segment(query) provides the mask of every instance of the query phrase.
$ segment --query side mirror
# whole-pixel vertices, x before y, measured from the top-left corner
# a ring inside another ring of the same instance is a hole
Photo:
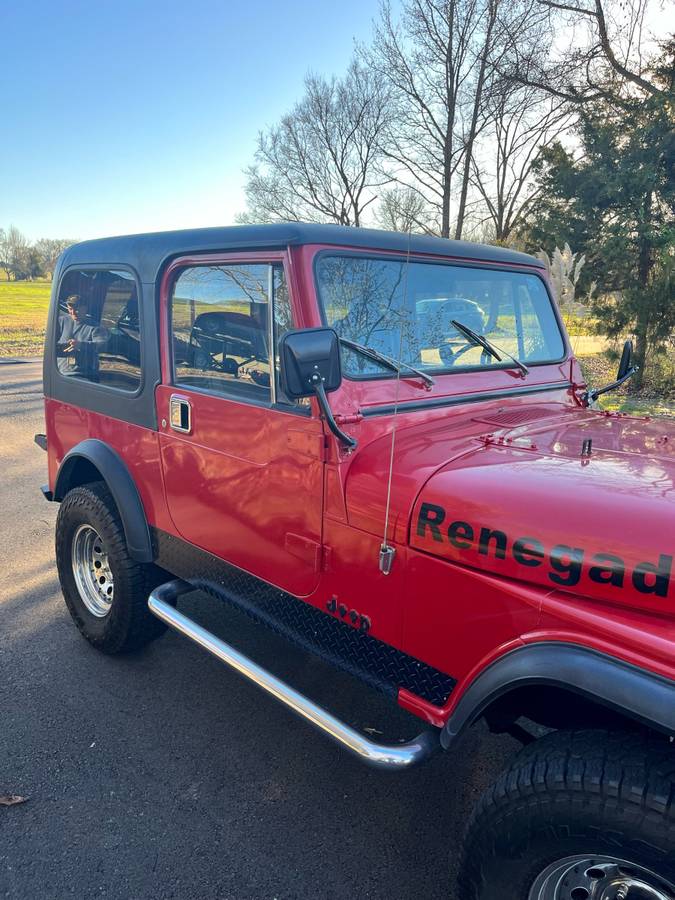
[[[342,380],[341,369],[340,346],[338,335],[332,328],[317,328],[287,331],[279,341],[280,368],[280,382],[282,390],[289,399],[296,399],[316,395],[323,415],[332,433],[346,446],[351,450],[357,446],[357,442],[341,430],[335,421],[326,396],[328,392],[335,391],[340,385]]]
[[[326,393],[337,390],[341,383],[341,367],[339,341],[336,332],[328,327],[287,331],[279,341],[281,387],[288,398],[297,399],[313,395],[317,384],[321,383]]]
[[[617,375],[617,381],[621,380],[625,377],[632,366],[633,348],[632,340],[626,340],[624,344]]]
[[[620,361],[616,380],[608,385],[600,388],[585,392],[582,398],[583,403],[587,406],[601,395],[613,390],[620,386],[638,371],[638,367],[633,365],[632,360],[633,348],[632,341],[627,340],[624,345]]]

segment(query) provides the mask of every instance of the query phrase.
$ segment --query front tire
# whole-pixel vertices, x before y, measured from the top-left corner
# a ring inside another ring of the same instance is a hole
[[[128,553],[124,531],[115,502],[104,483],[97,482],[75,488],[68,492],[60,505],[56,525],[56,559],[60,582],[67,607],[78,629],[91,644],[105,653],[114,654],[138,649],[162,634],[167,627],[149,612],[147,605],[148,594],[162,579],[162,572],[155,565],[137,563]]]
[[[667,738],[642,733],[585,731],[552,733],[526,747],[481,799],[467,828],[457,896],[463,900],[592,900],[596,898],[675,900],[675,755]]]

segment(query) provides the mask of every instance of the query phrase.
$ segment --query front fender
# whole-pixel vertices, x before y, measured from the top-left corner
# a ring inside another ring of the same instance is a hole
[[[62,460],[57,476],[53,496],[54,500],[60,501],[75,483],[74,478],[78,461],[85,460],[95,466],[114,498],[123,526],[129,553],[134,560],[145,563],[152,562],[154,558],[149,528],[138,490],[126,466],[118,454],[108,445],[97,439],[87,439],[73,447]]]
[[[489,665],[465,690],[442,730],[441,743],[446,750],[464,728],[476,720],[493,701],[513,690],[533,685],[559,687],[574,692],[666,733],[675,734],[675,682],[595,650],[572,644],[549,642],[542,642],[514,649]]]

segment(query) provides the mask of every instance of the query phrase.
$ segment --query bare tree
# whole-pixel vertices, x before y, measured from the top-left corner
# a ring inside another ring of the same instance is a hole
[[[404,0],[400,22],[394,22],[389,1],[384,0],[372,48],[361,51],[369,65],[391,86],[392,111],[384,137],[383,154],[392,177],[411,190],[416,191],[433,216],[429,227],[436,227],[442,236],[449,237],[453,217],[455,238],[461,238],[467,216],[475,167],[473,162],[482,134],[490,121],[490,99],[501,78],[499,70],[514,41],[542,46],[542,22],[548,18],[534,0]],[[457,195],[457,212],[452,216],[451,203]]]
[[[60,255],[70,246],[76,242],[74,240],[64,239],[54,239],[42,238],[35,242],[34,247],[41,264],[42,271],[51,278]]]
[[[12,225],[6,230],[0,230],[0,266],[5,270],[8,280],[12,277],[23,277],[26,261],[30,246],[28,240],[19,229]]]
[[[503,80],[486,100],[485,109],[486,124],[481,148],[472,157],[472,179],[483,214],[483,219],[492,225],[495,240],[505,242],[524,220],[543,188],[531,179],[533,167],[543,149],[549,146],[569,128],[572,120],[568,105],[557,98],[544,95],[538,89]]]
[[[429,215],[424,199],[412,188],[396,185],[382,192],[379,202],[376,216],[378,224],[384,229],[402,232],[430,233],[431,230],[428,225]]]
[[[419,194],[423,204],[434,214],[436,227],[444,237],[449,237],[451,214],[450,205],[453,177],[462,158],[462,149],[456,140],[461,88],[465,79],[470,36],[476,28],[472,12],[473,0],[405,0],[400,24],[394,21],[389,0],[384,0],[379,23],[376,27],[373,48],[363,51],[367,64],[391,86],[392,107],[383,147],[389,170],[397,181]]]
[[[610,99],[621,106],[630,106],[652,96],[673,100],[673,90],[649,67],[654,57],[644,58],[645,34],[645,18],[650,0],[537,0],[540,8],[549,10],[552,20],[565,26],[576,38],[545,59],[532,55],[526,46],[518,47],[511,62],[512,77],[524,84],[535,87],[574,104],[581,104]]]
[[[242,221],[308,220],[358,226],[362,223],[363,213],[376,199],[378,190],[387,180],[377,173],[375,164],[387,110],[387,97],[380,81],[357,62],[353,62],[344,78],[327,80],[314,74],[306,76],[304,97],[278,124],[259,135],[255,164],[246,170],[247,212],[238,218]]]
[[[10,280],[11,276],[11,266],[9,262],[7,251],[7,240],[5,228],[0,228],[0,266],[5,272],[7,280]]]
[[[474,65],[477,70],[472,99],[469,103],[470,113],[469,125],[463,141],[463,170],[459,204],[454,238],[458,239],[462,236],[470,177],[473,164],[475,142],[481,128],[481,118],[485,122],[484,111],[484,92],[486,88],[486,81],[491,81],[494,64],[493,56],[494,52],[493,41],[497,19],[499,0],[487,0],[483,9],[484,23]]]

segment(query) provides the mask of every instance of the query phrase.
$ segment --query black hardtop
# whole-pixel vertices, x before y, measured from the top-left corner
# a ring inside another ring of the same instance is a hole
[[[177,256],[204,252],[275,249],[306,244],[325,244],[341,247],[409,252],[413,255],[426,254],[477,261],[543,267],[543,263],[530,255],[500,247],[465,241],[457,241],[427,236],[326,224],[280,223],[274,224],[202,228],[129,235],[85,241],[74,245],[65,252],[61,260],[62,268],[75,265],[129,265],[135,269],[144,283],[154,283],[166,261]]]

